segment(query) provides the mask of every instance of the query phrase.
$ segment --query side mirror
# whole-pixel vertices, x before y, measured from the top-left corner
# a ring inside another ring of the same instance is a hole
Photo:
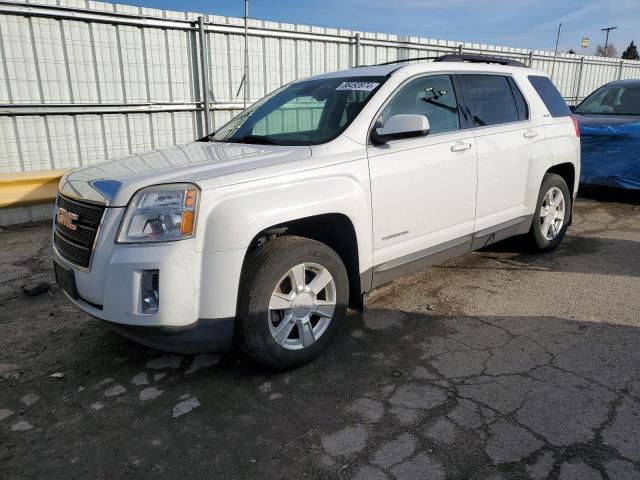
[[[403,139],[422,136],[426,136],[430,130],[430,126],[427,117],[423,115],[407,114],[399,114],[391,117],[386,121],[383,127],[374,128],[371,133],[371,139],[373,144],[382,144],[388,141],[398,139]]]
[[[573,112],[574,112],[577,106],[578,105],[571,105],[573,106],[569,106],[570,111]]]

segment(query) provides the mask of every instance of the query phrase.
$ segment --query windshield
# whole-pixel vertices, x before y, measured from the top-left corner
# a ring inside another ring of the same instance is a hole
[[[640,115],[640,86],[616,86],[606,87],[597,90],[583,101],[575,110],[575,113],[583,114],[606,115]]]
[[[209,137],[211,141],[285,145],[308,145],[325,143],[337,137],[356,117],[369,99],[386,79],[386,77],[342,77],[303,81],[290,84],[276,91],[245,110]]]

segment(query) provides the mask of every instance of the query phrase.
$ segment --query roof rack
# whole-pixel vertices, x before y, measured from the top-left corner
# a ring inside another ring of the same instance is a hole
[[[509,66],[523,67],[528,68],[524,63],[514,60],[499,57],[495,57],[477,54],[450,54],[441,56],[434,60],[436,62],[458,62],[481,63],[492,63]]]
[[[447,54],[447,55],[424,57],[419,57],[400,59],[376,64],[373,66],[381,66],[413,61],[431,60],[435,62],[458,62],[481,63],[491,63],[509,66],[523,67],[528,68],[524,63],[514,60],[504,58],[475,54]]]

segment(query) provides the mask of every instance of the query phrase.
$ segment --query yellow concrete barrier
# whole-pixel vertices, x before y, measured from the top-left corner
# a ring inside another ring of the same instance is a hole
[[[25,205],[39,203],[51,202],[55,199],[60,178],[64,174],[66,170],[50,170],[46,171],[40,171],[20,173],[14,173],[0,174],[0,208],[4,207]]]

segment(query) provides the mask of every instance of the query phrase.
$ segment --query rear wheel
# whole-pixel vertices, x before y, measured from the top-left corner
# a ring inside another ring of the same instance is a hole
[[[567,184],[561,176],[549,173],[544,175],[533,220],[528,236],[529,244],[536,250],[542,252],[553,250],[560,244],[566,233],[570,219],[572,199]]]
[[[345,317],[349,292],[347,272],[339,256],[327,246],[319,242],[301,237],[285,236],[270,241],[250,254],[244,271],[238,313],[240,346],[249,356],[262,363],[279,370],[294,368],[309,362],[325,350],[338,330]]]

